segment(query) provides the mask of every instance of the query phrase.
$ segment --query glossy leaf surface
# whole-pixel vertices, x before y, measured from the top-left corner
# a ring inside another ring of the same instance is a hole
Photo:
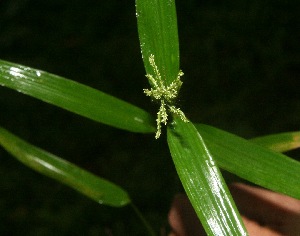
[[[148,113],[143,110],[123,101],[99,91],[92,88],[70,80],[42,71],[4,61],[0,60],[0,85],[13,89],[41,100],[65,109],[91,119],[108,125],[134,132],[155,132],[155,127],[152,118]]]
[[[216,128],[202,124],[197,124],[196,126],[198,131],[202,136],[210,151],[216,160],[218,166],[240,177],[263,187],[300,199],[300,162],[292,159],[282,154],[275,152],[237,136]]]
[[[192,123],[185,123],[178,118],[176,118],[172,125],[168,129],[168,142],[171,153],[176,169],[187,194],[205,230],[208,235],[247,235],[246,231],[241,220],[238,212],[221,174],[210,152],[209,148],[207,148],[201,136]]]
[[[284,133],[269,135],[264,136],[251,139],[251,141],[257,144],[277,152],[285,152],[298,148],[300,148],[300,132],[288,132]]]
[[[164,80],[168,86],[177,76],[179,71],[179,48],[178,37],[177,22],[175,2],[174,0],[160,1],[162,0],[136,0],[136,13],[138,25],[138,29],[141,48],[145,68],[147,73],[154,75],[153,69],[149,63],[149,57],[152,53],[155,57],[155,61],[163,80]]]
[[[120,207],[130,203],[129,195],[122,189],[116,185],[108,181],[98,177],[68,162],[34,146],[24,141],[2,128],[0,128],[0,145],[21,162],[27,166],[42,174],[52,178],[67,185],[90,198],[101,204],[117,207]]]

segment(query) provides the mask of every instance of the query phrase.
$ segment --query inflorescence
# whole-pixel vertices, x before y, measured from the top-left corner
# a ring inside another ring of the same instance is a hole
[[[157,126],[157,131],[155,137],[157,140],[161,134],[161,124],[167,125],[168,115],[166,106],[170,112],[179,116],[184,122],[189,122],[185,115],[180,108],[177,108],[173,105],[174,101],[178,95],[181,85],[182,87],[182,82],[179,78],[185,74],[180,70],[176,78],[168,87],[162,79],[158,68],[155,63],[154,59],[154,55],[151,54],[149,58],[150,64],[154,70],[155,76],[148,74],[146,76],[150,82],[152,86],[151,90],[147,89],[144,89],[144,93],[149,96],[156,100],[160,100],[160,107],[157,113],[157,120],[156,118]]]

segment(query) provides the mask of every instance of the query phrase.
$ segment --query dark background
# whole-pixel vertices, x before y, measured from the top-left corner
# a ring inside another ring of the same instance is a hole
[[[300,29],[298,0],[243,0],[223,1],[177,0],[177,7],[181,60],[181,68],[185,73],[180,102],[182,109],[192,121],[209,124],[247,138],[278,132],[299,130],[300,118],[300,53],[299,49]],[[141,89],[149,87],[147,81],[141,58],[136,23],[134,1],[51,0],[45,1],[23,0],[1,0],[0,5],[0,58],[51,72],[86,84],[134,104],[155,114],[157,109],[143,93]],[[171,160],[164,135],[157,141],[152,134],[145,135],[125,132],[86,119],[5,88],[0,87],[0,125],[28,141],[118,184],[127,190],[135,203],[156,228],[167,227],[167,214],[173,195],[182,190]],[[27,168],[0,148],[0,235],[144,235],[144,229],[130,207],[119,209],[102,206],[70,189]],[[299,150],[289,154],[298,159]]]

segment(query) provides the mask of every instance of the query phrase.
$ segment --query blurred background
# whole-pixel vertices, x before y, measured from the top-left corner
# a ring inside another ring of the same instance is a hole
[[[179,103],[185,113],[192,121],[209,124],[246,138],[273,133],[299,130],[300,120],[300,52],[299,48],[300,30],[299,14],[300,4],[298,0],[241,0],[223,1],[177,0],[177,8],[181,61],[181,68],[185,74]],[[0,5],[0,58],[50,72],[88,85],[115,96],[147,110],[155,115],[157,108],[143,93],[142,88],[149,88],[141,58],[137,30],[134,1],[109,0],[105,1],[53,0],[44,1],[24,0],[1,0]],[[35,145],[47,150],[121,186],[128,191],[133,200],[156,229],[168,229],[167,213],[174,195],[182,190],[167,147],[165,134],[158,140],[154,140],[154,134],[134,134],[112,128],[78,116],[6,88],[0,87],[0,125]],[[66,187],[25,167],[0,148],[0,235],[144,235],[144,229],[130,207],[119,209],[102,206]],[[300,158],[299,150],[288,154],[295,158]]]

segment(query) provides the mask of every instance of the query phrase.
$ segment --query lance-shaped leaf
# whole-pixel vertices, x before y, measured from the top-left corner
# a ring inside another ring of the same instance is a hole
[[[155,60],[163,80],[165,80],[166,85],[168,85],[177,78],[179,67],[179,49],[177,25],[176,9],[174,0],[160,1],[162,0],[136,0],[136,13],[138,25],[138,30],[142,54],[145,67],[147,74],[155,75],[155,74],[149,62],[149,58],[152,53],[155,56]]]
[[[154,132],[155,129],[152,118],[148,113],[143,110],[123,101],[92,88],[76,82],[42,71],[12,63],[0,60],[0,85],[5,86],[57,106],[99,122],[122,129],[128,130],[134,132]]]
[[[130,199],[127,193],[122,189],[116,185],[108,181],[98,177],[62,159],[57,157],[26,142],[0,127],[0,145],[21,162],[27,166],[43,174],[67,185],[90,198],[101,204],[117,207],[121,207],[130,203]]]
[[[197,124],[196,126],[212,154],[216,160],[218,166],[240,177],[256,184],[272,190],[278,192],[300,199],[300,162],[292,159],[280,153],[275,152],[232,134],[210,126],[202,124]]]
[[[300,133],[299,131],[297,132],[288,132],[276,134],[268,135],[251,139],[251,142],[253,142],[260,145],[277,152],[285,152],[298,148],[300,148]]]
[[[226,185],[216,164],[209,150],[206,146],[202,138],[192,123],[184,123],[180,118],[175,118],[173,124],[168,129],[168,142],[171,153],[176,169],[187,194],[205,230],[208,235],[248,235],[244,227],[238,212]]]

